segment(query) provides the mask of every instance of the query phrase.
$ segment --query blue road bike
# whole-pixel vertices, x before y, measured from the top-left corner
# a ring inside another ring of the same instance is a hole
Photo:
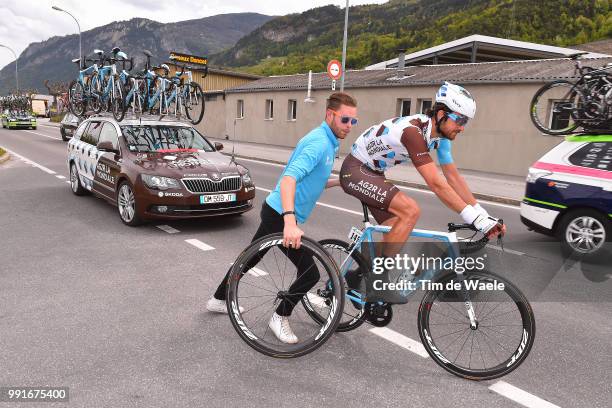
[[[227,307],[232,324],[242,339],[259,352],[274,357],[292,358],[308,354],[324,343],[334,331],[351,331],[365,323],[378,327],[386,326],[392,321],[394,305],[380,301],[370,302],[366,295],[365,282],[372,276],[371,265],[365,258],[374,259],[374,234],[386,234],[391,227],[370,224],[367,206],[363,205],[364,228],[351,228],[350,243],[334,239],[317,242],[307,238],[302,241],[301,257],[291,256],[291,250],[282,246],[282,234],[269,235],[249,245],[232,265],[227,292]],[[523,362],[531,350],[535,336],[535,318],[529,302],[519,289],[506,279],[486,270],[445,271],[433,268],[420,270],[418,275],[400,273],[396,282],[411,282],[401,294],[407,299],[419,290],[425,291],[418,310],[417,327],[421,341],[429,356],[444,369],[460,377],[473,380],[488,380],[508,374]],[[412,239],[429,239],[445,247],[445,257],[454,261],[484,247],[488,240],[484,238],[460,243],[456,231],[476,231],[471,224],[450,224],[448,233],[414,229]],[[291,327],[299,339],[297,345],[279,342],[268,327],[268,321],[281,302],[290,300],[300,298],[289,317]],[[295,291],[301,280],[317,281],[307,290]],[[309,263],[311,272],[304,271],[298,259],[314,259]],[[321,247],[330,257],[320,256]]]

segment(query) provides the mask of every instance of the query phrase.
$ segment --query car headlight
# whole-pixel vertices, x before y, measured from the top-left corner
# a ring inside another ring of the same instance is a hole
[[[526,180],[527,183],[534,183],[540,178],[552,175],[553,173],[549,171],[540,169],[538,169],[530,168]]]
[[[159,176],[151,175],[147,175],[143,174],[142,179],[149,188],[163,190],[180,188],[179,182],[176,179]]]
[[[242,175],[242,178],[243,184],[251,184],[252,182],[252,180],[248,171]]]

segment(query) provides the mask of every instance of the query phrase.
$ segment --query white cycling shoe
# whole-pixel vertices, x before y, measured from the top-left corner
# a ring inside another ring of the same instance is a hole
[[[278,315],[276,311],[272,316],[269,322],[269,327],[277,338],[283,343],[292,344],[298,343],[298,338],[293,332],[290,326],[288,317]]]
[[[227,310],[226,301],[224,300],[216,299],[213,295],[208,301],[206,305],[206,309],[211,312],[227,314]],[[243,307],[239,307],[240,313],[244,312],[244,308]]]

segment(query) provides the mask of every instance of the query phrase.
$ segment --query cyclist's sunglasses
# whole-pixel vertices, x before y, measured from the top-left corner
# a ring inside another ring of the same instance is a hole
[[[350,120],[351,125],[355,125],[358,123],[358,119],[353,117],[340,115],[340,114],[332,110],[330,111],[336,116],[340,116],[340,120],[342,124],[347,124]]]
[[[460,126],[464,126],[468,123],[469,119],[468,117],[457,113],[452,112],[454,113],[449,113],[447,116],[456,123]]]

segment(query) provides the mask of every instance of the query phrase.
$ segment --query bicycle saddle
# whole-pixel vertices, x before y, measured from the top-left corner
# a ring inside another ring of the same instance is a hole
[[[113,49],[112,47],[112,53],[114,54],[118,54],[116,53],[120,52],[120,48],[118,47],[114,47]]]
[[[100,56],[104,55],[104,51],[99,49],[94,49],[94,53]]]
[[[143,52],[146,56],[151,57],[152,57],[152,53],[150,51],[146,50],[143,51]]]

